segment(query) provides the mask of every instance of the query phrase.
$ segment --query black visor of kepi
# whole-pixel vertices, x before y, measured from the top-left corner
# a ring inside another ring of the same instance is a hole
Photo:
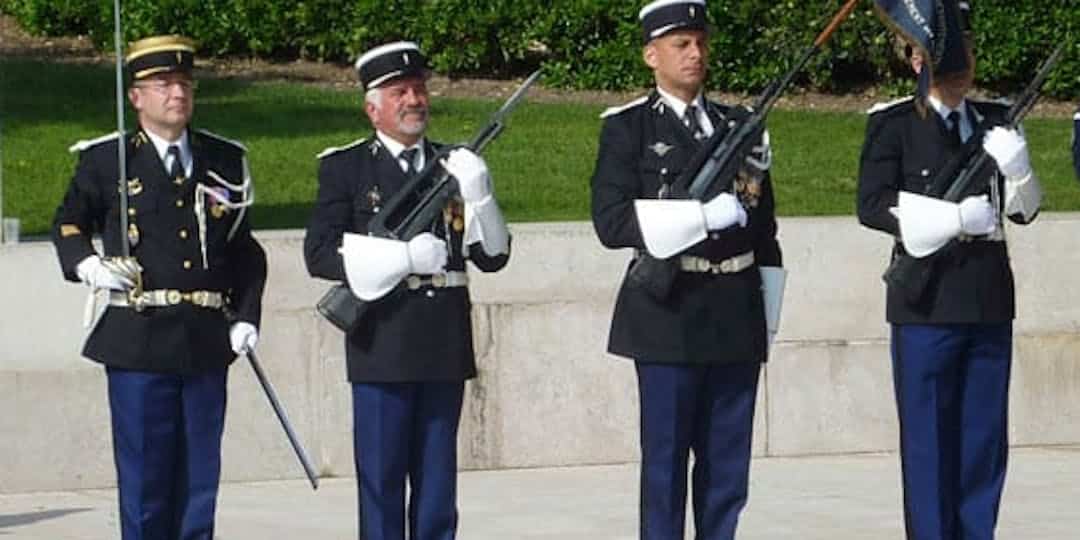
[[[129,80],[135,81],[162,73],[179,72],[190,74],[193,68],[195,48],[194,41],[185,37],[174,35],[148,37],[130,44],[125,59],[126,70]]]
[[[694,30],[707,31],[705,0],[655,0],[641,9],[639,15],[643,31],[643,42],[647,44],[652,40],[674,30]]]
[[[402,77],[414,76],[427,77],[430,73],[426,58],[415,43],[403,41],[379,46],[364,53],[356,62],[355,66],[364,90],[375,88],[391,80]]]

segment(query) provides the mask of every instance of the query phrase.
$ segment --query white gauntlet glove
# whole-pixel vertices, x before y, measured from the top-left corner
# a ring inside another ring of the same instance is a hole
[[[460,193],[465,202],[476,203],[491,195],[492,191],[489,172],[486,163],[477,154],[466,148],[459,148],[450,152],[448,156],[442,163],[447,172],[451,174],[457,181]]]
[[[960,220],[961,231],[966,234],[976,236],[989,234],[995,231],[997,227],[997,216],[986,195],[970,196],[962,200],[958,205]]]
[[[1017,130],[1000,127],[996,127],[987,132],[983,140],[983,148],[995,161],[1002,174],[1007,178],[1022,178],[1031,173],[1029,153],[1025,139]]]
[[[709,201],[701,205],[705,218],[706,229],[715,231],[729,228],[736,224],[745,228],[748,218],[746,211],[735,196],[726,192],[718,195]]]
[[[103,259],[95,254],[86,258],[76,266],[76,273],[80,280],[95,289],[106,289],[124,291],[133,288],[135,283],[135,273],[141,270],[136,265],[130,268],[119,262]]]
[[[638,199],[633,202],[644,245],[649,254],[657,258],[666,259],[707,238],[709,230],[718,230],[728,228],[738,224],[745,227],[748,219],[747,213],[735,196],[729,193],[722,193],[706,203],[685,199]]]
[[[1018,130],[995,127],[986,134],[983,143],[984,150],[994,159],[1000,171],[1005,177],[1005,201],[1004,205],[1005,215],[1024,224],[1034,219],[1041,205],[1042,197],[1042,189],[1031,167],[1029,154],[1026,141]]]
[[[423,233],[406,242],[411,272],[418,274],[435,274],[443,271],[448,260],[448,250],[446,242],[431,233]]]
[[[247,322],[240,321],[233,324],[230,329],[229,335],[231,348],[235,354],[244,354],[253,351],[258,341],[258,332],[254,325]]]

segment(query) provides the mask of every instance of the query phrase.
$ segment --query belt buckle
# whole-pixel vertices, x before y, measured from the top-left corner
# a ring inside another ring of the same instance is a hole
[[[422,284],[422,280],[419,276],[415,275],[409,275],[406,279],[406,284],[407,288],[411,290],[415,290],[420,288]]]
[[[166,300],[167,304],[172,305],[177,305],[183,300],[183,296],[181,292],[177,290],[168,290],[166,293]]]
[[[437,274],[433,274],[431,277],[431,282],[432,286],[438,288],[442,288],[446,287],[447,281],[447,275],[442,273]]]
[[[142,291],[138,290],[128,290],[126,297],[129,306],[130,306],[137,312],[143,311],[147,305],[148,299]]]

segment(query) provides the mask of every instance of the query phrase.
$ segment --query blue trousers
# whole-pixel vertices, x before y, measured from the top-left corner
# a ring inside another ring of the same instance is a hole
[[[760,369],[759,363],[736,363],[708,366],[696,366],[637,363],[641,416],[641,452],[640,539],[645,540],[684,540],[688,461],[690,452],[694,455],[692,497],[696,538],[700,540],[726,540],[734,538],[739,514],[747,501],[753,419]]]
[[[402,540],[406,539],[405,508],[406,479],[409,486],[408,519],[408,540],[451,540],[455,538],[458,520],[456,503],[457,449],[456,443],[465,382],[451,382],[383,383],[357,383],[352,385],[354,425],[354,456],[358,485],[358,513],[360,536],[363,540]]]
[[[107,376],[115,461],[117,472],[122,540],[212,540],[220,469],[220,452],[226,405],[226,371],[192,376],[171,375],[107,368]]]
[[[920,325],[894,325],[892,331],[892,350],[894,382],[900,425],[906,536],[913,540],[988,540],[993,538],[1005,479],[1008,450],[1007,415],[1012,343],[1012,323],[994,324]]]

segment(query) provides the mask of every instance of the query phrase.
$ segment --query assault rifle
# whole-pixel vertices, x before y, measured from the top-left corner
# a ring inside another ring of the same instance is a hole
[[[983,148],[982,137],[973,135],[965,144],[961,153],[943,167],[928,185],[924,195],[952,202],[958,202],[968,195],[984,192],[985,186],[995,175],[996,164]],[[917,258],[904,251],[896,254],[883,276],[884,281],[901,292],[908,305],[916,308],[922,304],[937,262],[958,242],[954,239],[940,249],[925,257]],[[1062,56],[1065,45],[1061,44],[1042,64],[1031,82],[1008,111],[1001,126],[1015,130],[1038,101],[1042,89],[1049,75]],[[984,133],[997,125],[981,125],[975,134]]]
[[[762,137],[766,117],[784,91],[789,87],[794,78],[823,46],[856,6],[859,0],[849,0],[836,14],[828,25],[788,71],[769,85],[751,108],[733,107],[725,132],[717,131],[694,157],[685,172],[673,182],[664,198],[706,200],[721,192],[730,191],[737,175],[752,149]],[[638,257],[627,276],[628,284],[641,288],[658,300],[667,299],[679,270],[675,258],[659,259],[643,252]]]
[[[368,224],[369,235],[406,241],[425,231],[435,219],[439,217],[457,186],[452,177],[444,168],[441,162],[451,151],[460,148],[467,148],[478,154],[503,131],[505,119],[540,76],[542,70],[537,70],[524,81],[466,145],[447,145],[400,189]],[[343,331],[348,332],[358,326],[370,303],[356,297],[346,284],[336,284],[317,303],[316,308],[327,320]],[[419,202],[411,203],[418,196]]]

